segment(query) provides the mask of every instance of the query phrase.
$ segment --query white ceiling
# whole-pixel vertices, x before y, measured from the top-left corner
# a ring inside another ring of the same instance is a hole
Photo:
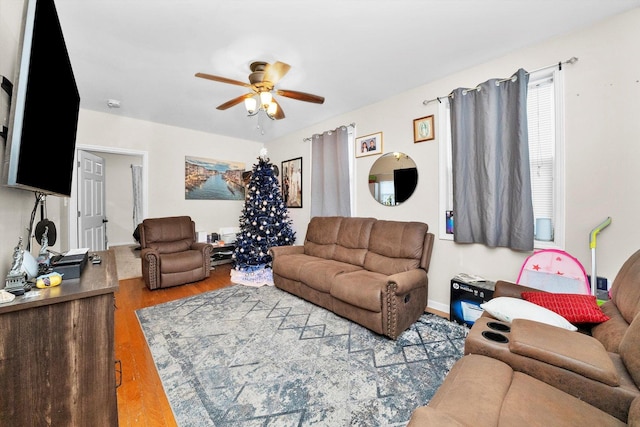
[[[55,0],[79,89],[82,108],[239,138],[265,142],[330,118],[382,100],[508,53],[575,30],[640,5],[638,0],[273,0]],[[277,97],[287,118],[274,122],[262,117],[266,131],[263,136],[256,128],[258,118],[248,118],[242,104],[220,112],[217,106],[248,91],[243,87],[196,78],[193,74],[201,72],[248,82],[249,64],[256,60],[287,62],[292,68],[275,88],[301,91],[323,96],[327,100],[321,105]],[[122,107],[113,110],[107,106],[107,99],[119,100]]]

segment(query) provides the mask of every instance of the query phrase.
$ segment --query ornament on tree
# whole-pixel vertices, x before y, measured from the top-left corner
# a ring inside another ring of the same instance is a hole
[[[253,286],[272,285],[271,257],[268,251],[270,247],[292,245],[295,241],[295,233],[292,228],[288,212],[278,182],[274,177],[278,172],[278,168],[272,164],[267,156],[267,150],[263,147],[258,158],[258,163],[254,165],[250,180],[247,186],[248,194],[240,218],[240,231],[237,235],[236,246],[233,254],[234,266],[231,272],[232,282]]]

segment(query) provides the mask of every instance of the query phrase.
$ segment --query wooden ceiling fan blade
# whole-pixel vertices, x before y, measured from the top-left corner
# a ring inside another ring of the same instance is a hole
[[[280,89],[276,91],[277,94],[283,96],[297,100],[302,101],[320,104],[324,104],[324,97],[307,93],[296,91]]]
[[[264,76],[263,81],[271,82],[274,85],[283,77],[286,75],[291,67],[288,64],[278,61],[272,64],[266,64],[265,68],[265,72]]]
[[[238,104],[243,102],[244,100],[253,96],[255,95],[252,93],[248,93],[235,98],[228,101],[216,107],[219,110],[225,110]]]
[[[213,75],[204,73],[196,73],[195,76],[198,77],[219,82],[231,84],[246,87],[253,87],[248,83],[242,82],[240,81],[227,78]]]

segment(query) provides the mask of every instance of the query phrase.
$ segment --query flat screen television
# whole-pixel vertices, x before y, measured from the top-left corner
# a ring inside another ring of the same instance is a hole
[[[405,202],[413,193],[417,185],[417,181],[418,177],[417,172],[417,168],[407,168],[403,169],[394,169],[394,182],[395,202],[400,203]]]
[[[70,197],[71,193],[80,98],[54,0],[28,0],[21,41],[17,79],[13,86],[6,147],[2,166],[2,183],[7,186],[53,195]]]

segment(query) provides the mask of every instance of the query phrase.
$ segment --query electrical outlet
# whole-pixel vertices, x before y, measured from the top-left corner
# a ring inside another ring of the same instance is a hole
[[[597,277],[596,282],[596,286],[598,290],[608,290],[608,279],[604,277],[598,276]],[[591,283],[591,276],[587,275],[589,282],[590,285]]]

